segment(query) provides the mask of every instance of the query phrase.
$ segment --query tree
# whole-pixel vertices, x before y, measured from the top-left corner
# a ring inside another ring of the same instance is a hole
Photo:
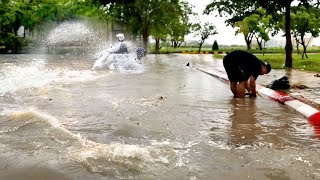
[[[218,0],[220,1],[215,1],[207,5],[207,6],[204,12],[205,14],[209,14],[214,11],[218,9],[220,16],[224,16],[227,17],[226,24],[231,26],[237,29],[236,34],[242,33],[244,36],[248,51],[251,47],[252,37],[256,37],[258,44],[262,44],[262,39],[268,39],[266,35],[265,37],[261,27],[261,26],[265,25],[257,20],[261,20],[265,14],[258,4],[253,1],[233,0]]]
[[[248,23],[250,31],[251,31],[256,39],[260,50],[264,49],[263,48],[262,46],[262,42],[265,42],[269,40],[269,33],[271,30],[270,25],[271,27],[271,21],[272,17],[271,15],[267,15],[265,9],[261,8],[259,8],[256,13],[244,18],[244,22],[245,21]]]
[[[256,5],[253,0],[246,1],[240,0],[217,0],[207,5],[204,11],[205,14],[209,14],[217,10],[219,12],[220,16],[224,16],[228,19],[224,22],[229,26],[233,26],[236,22],[241,21],[246,17],[254,13],[256,8],[257,8]]]
[[[234,28],[235,27],[239,28],[237,29],[235,34],[243,33],[247,47],[247,50],[250,50],[251,49],[251,45],[252,39],[254,36],[254,32],[251,31],[253,30],[250,30],[249,22],[245,19],[243,21],[239,21],[234,24]]]
[[[69,19],[74,19],[84,15],[88,16],[93,14],[95,12],[103,12],[99,8],[93,5],[90,0],[83,1],[63,0],[29,0],[31,1],[24,0],[2,1],[0,0],[0,45],[5,46],[5,51],[10,50],[14,50],[15,53],[18,53],[18,50],[21,45],[21,43],[26,41],[26,37],[18,37],[17,33],[19,28],[23,25],[24,30],[28,30],[30,36],[33,31],[38,29],[39,33],[43,35],[46,33],[44,30],[42,25],[51,23],[60,22]]]
[[[286,54],[285,67],[291,68],[292,66],[292,53],[293,49],[291,37],[291,12],[292,8],[291,3],[292,5],[293,0],[276,0],[272,1],[264,0],[257,0],[255,1],[264,8],[266,9],[269,14],[276,14],[284,10],[284,15],[285,23],[284,30],[285,28],[286,47],[285,45]],[[296,1],[300,4],[297,6],[303,6],[307,8],[307,9],[313,6],[318,7],[320,3],[320,0],[298,0]],[[273,19],[278,22],[282,21],[282,17],[281,19],[275,18],[276,17],[275,15]]]
[[[2,46],[2,49],[7,50],[9,45],[10,45],[15,37],[12,27],[15,21],[16,21],[16,17],[14,13],[15,12],[13,8],[8,2],[9,1],[0,1],[0,15],[1,13],[0,20],[0,46]]]
[[[273,19],[274,23],[281,22],[283,18],[277,18],[278,12],[284,11],[285,23],[285,30],[286,44],[285,48],[286,52],[286,57],[285,66],[291,68],[292,66],[292,49],[293,51],[291,36],[291,20],[290,16],[291,12],[291,4],[294,0],[275,0],[271,1],[267,0],[252,0],[248,1],[238,0],[219,0],[213,2],[207,6],[204,12],[205,13],[209,14],[215,10],[218,10],[220,15],[228,17],[226,21],[227,25],[232,25],[237,22],[240,21],[254,13],[260,7],[266,9],[267,13],[273,15]],[[297,0],[299,4],[307,8],[311,6],[319,7],[320,3],[320,0]]]
[[[291,13],[292,25],[291,23],[292,29],[292,33],[296,40],[297,44],[297,49],[299,53],[298,44],[302,45],[303,48],[302,59],[305,57],[308,58],[306,51],[307,47],[309,44],[310,40],[312,37],[316,37],[319,35],[320,27],[319,23],[317,18],[319,14],[319,10],[316,8],[311,8],[307,9],[302,6],[300,6],[294,9],[294,13]],[[310,34],[311,36],[308,42],[305,42],[305,41],[307,34]]]
[[[152,21],[155,23],[150,24],[150,30],[149,35],[151,35],[155,40],[156,41],[155,46],[155,52],[158,53],[159,53],[160,47],[160,41],[166,39],[168,33],[171,32],[171,28],[170,24],[172,23],[171,20],[170,16],[173,14],[177,13],[181,13],[173,6],[168,2],[162,1],[161,3],[159,0],[159,8],[156,10],[158,15],[159,16],[149,17],[154,19]],[[177,17],[178,16],[173,16],[174,19],[178,20]],[[144,45],[147,46],[147,42],[145,42]],[[165,11],[168,11],[168,13],[165,13]]]
[[[173,26],[173,21],[181,21],[184,11],[182,3],[178,0],[132,0],[130,1],[121,1],[114,3],[109,3],[108,6],[109,13],[113,18],[116,23],[122,24],[129,28],[133,34],[141,34],[143,38],[144,47],[147,48],[148,40],[149,36],[152,35],[156,38],[156,44],[160,41],[161,37],[169,32]]]
[[[271,2],[270,2],[267,0],[256,0],[259,1],[261,6],[267,9],[268,12],[272,14],[273,13],[277,13],[275,12],[284,10],[285,14],[285,33],[286,43],[285,47],[286,53],[285,67],[291,68],[292,66],[292,53],[293,49],[291,37],[291,21],[290,17],[291,9],[291,2],[292,4],[293,0],[275,0]]]
[[[193,28],[195,32],[195,36],[200,36],[199,47],[198,53],[199,52],[200,54],[201,48],[206,39],[211,35],[213,35],[218,34],[218,33],[215,26],[209,23],[205,23],[202,27],[199,23],[193,25]]]
[[[152,36],[156,41],[155,52],[159,52],[160,46],[160,40],[165,41],[169,38],[173,47],[175,48],[179,46],[184,40],[184,36],[190,32],[190,28],[191,26],[189,22],[189,15],[192,14],[191,8],[188,3],[182,2],[177,3],[179,4],[172,4],[172,2],[168,3],[163,3],[164,7],[160,8],[158,15],[154,18],[156,19],[152,25],[151,23],[151,29],[150,33]]]
[[[253,37],[255,37],[259,46],[260,50],[262,50],[262,42],[265,41],[265,42],[269,40],[269,36],[268,34],[271,29],[269,28],[270,26],[270,22],[271,16],[266,14],[265,10],[261,8],[259,8],[256,13],[254,13],[246,17],[241,21],[239,21],[233,24],[233,27],[237,27],[236,34],[242,33],[244,36],[245,41],[247,46],[247,50],[250,50]]]
[[[171,26],[171,31],[169,34],[171,38],[172,46],[175,48],[179,47],[184,40],[184,36],[187,34],[189,34],[191,29],[192,25],[193,24],[189,23],[189,15],[194,14],[192,11],[192,9],[189,5],[188,3],[183,2],[181,3],[183,11],[183,12],[182,16],[177,17],[180,19],[176,20],[172,20],[171,22],[172,22],[170,26]]]
[[[212,47],[212,50],[219,50],[219,48],[218,44],[216,40],[215,39]]]
[[[262,44],[262,42],[266,42],[270,40],[269,36],[269,32],[273,29],[269,26],[271,26],[271,22],[272,16],[266,14],[266,10],[262,8],[259,8],[256,14],[253,14],[248,17],[244,18],[246,19],[250,19],[251,22],[254,22],[249,24],[252,25],[252,29],[254,33],[254,35],[256,39],[260,50],[262,50],[263,49]]]

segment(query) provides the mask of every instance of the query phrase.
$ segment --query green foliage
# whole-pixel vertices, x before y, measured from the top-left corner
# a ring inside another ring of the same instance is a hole
[[[243,22],[248,26],[247,33],[255,37],[259,46],[260,50],[262,50],[262,44],[263,40],[265,42],[269,40],[269,32],[270,32],[272,28],[270,27],[271,23],[272,16],[266,14],[266,10],[262,8],[259,8],[256,13],[252,14],[249,16],[244,18]],[[247,38],[248,34],[247,37],[245,34],[245,38]]]
[[[0,1],[0,46],[5,46],[4,52],[5,51],[12,49],[18,50],[20,45],[23,44],[20,42],[27,42],[25,39],[21,41],[21,38],[17,37],[17,33],[18,29],[22,26],[30,32],[32,33],[32,31],[38,29],[38,32],[43,33],[43,24],[48,24],[67,20],[80,18],[83,16],[98,16],[105,13],[103,10],[99,8],[99,6],[95,4],[90,0],[79,1],[77,0],[14,0],[10,1],[6,0],[7,1]]]
[[[227,16],[228,18],[226,22],[227,24],[237,28],[236,34],[242,33],[246,42],[248,51],[251,48],[252,37],[256,37],[257,40],[260,47],[262,42],[269,40],[268,32],[271,31],[270,25],[271,23],[271,16],[266,14],[266,10],[260,7],[259,3],[252,1],[232,0],[234,1],[228,0],[222,0],[218,1],[215,1],[208,5],[205,10],[205,13],[209,14],[214,11],[218,10],[221,16]]]
[[[299,45],[302,45],[303,49],[302,58],[306,57],[308,58],[306,51],[307,48],[309,44],[310,40],[306,42],[306,37],[309,35],[310,38],[319,36],[320,28],[320,26],[318,22],[318,19],[320,12],[318,8],[308,8],[308,9],[302,6],[298,6],[300,7],[293,8],[293,12],[291,14],[291,27],[293,36],[295,39],[297,44],[296,46],[298,51]]]
[[[177,18],[173,19],[171,18],[170,30],[168,33],[168,34],[171,38],[171,42],[173,43],[173,47],[175,48],[179,46],[183,41],[184,43],[184,36],[190,33],[190,30],[193,24],[189,23],[189,15],[194,13],[192,11],[192,10],[188,3],[182,2],[180,4],[181,6],[182,14],[178,14],[174,16]]]
[[[260,6],[266,10],[266,14],[272,15],[272,18],[270,20],[271,24],[273,24],[273,35],[279,32],[280,27],[276,25],[282,22],[282,18],[284,15],[285,19],[283,25],[286,38],[286,46],[285,48],[287,53],[285,67],[292,67],[292,49],[290,22],[291,24],[290,12],[292,8],[293,4],[293,0],[275,0],[271,1],[265,0],[252,0],[248,1],[236,0],[218,0],[213,2],[206,6],[205,13],[208,14],[218,9],[220,16],[224,16],[227,17],[226,24],[233,26],[238,22],[242,22],[242,24],[237,24],[238,27],[242,28],[241,32],[247,33],[246,37],[250,37],[249,31],[245,30],[245,26],[249,26],[250,23],[246,22],[245,18],[258,13]],[[301,0],[297,1],[299,6],[303,6],[307,8],[314,7],[319,8],[320,4],[320,0],[310,1],[312,0]],[[246,38],[247,45],[249,50],[249,44],[250,38]],[[265,35],[261,34],[261,38]]]
[[[191,11],[191,9],[187,3],[182,1],[176,0],[133,0],[128,2],[126,1],[117,1],[114,3],[107,3],[107,12],[112,16],[114,21],[125,26],[130,29],[133,34],[143,36],[144,45],[147,46],[148,38],[151,34],[158,42],[161,39],[167,39],[163,37],[170,36],[173,42],[181,41],[184,39],[184,35],[189,32],[188,15]]]
[[[198,23],[193,25],[192,29],[194,30],[195,36],[199,36],[200,37],[199,44],[199,53],[201,50],[201,48],[203,44],[208,37],[212,35],[218,34],[218,33],[215,26],[212,24],[207,22],[203,25],[202,25]]]
[[[302,37],[308,33],[310,33],[312,37],[318,37],[319,35],[320,26],[318,18],[320,14],[320,13],[319,9],[307,9],[304,7],[297,7],[299,8],[295,9],[294,13],[291,13],[291,17],[292,21],[291,26],[293,33],[293,35],[298,36],[302,36]]]
[[[219,50],[219,46],[216,40],[215,40],[212,46],[212,50]]]
[[[208,4],[204,12],[205,14],[209,14],[216,11],[217,10],[221,16],[227,17],[226,23],[229,25],[234,26],[235,22],[241,21],[246,17],[252,14],[257,7],[257,3],[251,0],[247,1],[241,0],[219,0],[217,1],[212,1],[212,3]]]

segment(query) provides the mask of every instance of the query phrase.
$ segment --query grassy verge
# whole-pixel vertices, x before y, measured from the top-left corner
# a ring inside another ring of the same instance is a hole
[[[180,53],[184,51],[191,51],[196,52],[198,51],[198,47],[190,46],[184,46],[177,48],[167,47],[163,47],[161,48],[159,53],[161,54],[168,53]],[[285,49],[281,47],[272,47],[263,50],[255,49],[248,50],[251,52],[255,54],[261,54],[265,53],[268,54],[272,54],[285,53]],[[234,47],[230,46],[225,46],[227,47],[221,46],[223,47],[219,48],[219,52],[229,52],[235,50],[246,50],[246,47],[244,46],[238,46]],[[308,47],[307,52],[308,53],[320,53],[320,49],[319,47],[311,46],[312,47]],[[200,49],[203,52],[209,51],[207,52],[213,52],[211,48],[212,47],[204,47]],[[154,46],[149,46],[148,48],[148,52],[151,53],[155,53]],[[296,53],[296,49],[295,50],[294,48],[293,53]]]
[[[302,70],[307,71],[320,72],[320,54],[309,54],[308,57],[310,58],[306,58],[302,59],[303,58],[299,55],[293,54],[293,68]],[[285,54],[268,54],[264,55],[260,54],[256,54],[257,57],[262,60],[265,61],[269,62],[272,66],[272,68],[277,69],[282,69],[284,68],[285,58]],[[223,55],[213,55],[217,58],[223,58]]]
[[[309,71],[320,72],[320,54],[310,54],[309,53],[308,58],[301,59],[303,58],[299,55],[294,54],[293,57],[293,67],[296,69],[304,70]],[[271,55],[267,56],[258,55],[259,58],[265,61],[267,61],[275,67],[273,68],[283,68],[285,61],[285,55],[283,54],[279,55]]]
[[[293,68],[302,70],[307,71],[311,71],[320,73],[320,47],[312,46],[307,48],[308,58],[302,59],[301,55],[297,55],[295,48],[293,51]],[[266,61],[270,63],[274,69],[283,69],[285,61],[285,52],[284,48],[280,47],[272,47],[274,48],[263,49],[265,50],[253,49],[249,51],[255,54],[259,58],[264,61]],[[181,53],[184,51],[189,51],[197,52],[199,47],[182,47],[176,48],[168,47],[164,47],[160,49],[160,54],[167,53]],[[239,46],[233,47],[228,46],[226,47],[221,47],[218,52],[230,52],[236,49],[246,50],[246,46]],[[200,50],[203,52],[214,52],[208,47],[204,47]],[[154,47],[150,46],[147,51],[150,53],[154,53]],[[219,54],[213,56],[223,59],[223,55]]]

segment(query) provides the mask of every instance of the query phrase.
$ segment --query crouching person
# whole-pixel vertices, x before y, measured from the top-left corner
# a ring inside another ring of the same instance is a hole
[[[246,90],[249,92],[251,97],[256,97],[257,92],[256,91],[256,80],[260,74],[261,75],[268,74],[271,70],[271,66],[268,62],[263,62],[251,53],[244,51],[240,50],[236,50],[229,53],[225,56],[223,60],[223,64],[229,79],[230,83],[230,88],[235,98],[244,98],[246,94]]]

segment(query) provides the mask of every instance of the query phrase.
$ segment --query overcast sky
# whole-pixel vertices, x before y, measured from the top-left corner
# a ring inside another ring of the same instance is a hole
[[[227,26],[224,22],[226,19],[223,17],[218,16],[217,12],[213,14],[209,15],[203,15],[203,12],[206,6],[206,5],[210,4],[213,0],[187,0],[190,4],[194,6],[193,11],[198,13],[198,19],[192,18],[191,21],[194,22],[198,22],[200,21],[202,25],[206,22],[209,22],[215,25],[217,29],[218,33],[218,34],[209,37],[205,42],[206,43],[212,44],[214,40],[217,40],[218,44],[230,45],[234,44],[241,45],[245,45],[245,41],[242,33],[236,36],[235,35],[235,29],[229,26]],[[188,40],[199,40],[199,37],[194,37],[194,34],[190,34],[186,36],[187,41]],[[317,39],[313,39],[312,44],[320,46],[320,38],[315,38]],[[271,39],[281,40],[285,41],[285,38],[280,35],[279,35],[275,37],[271,37]]]
[[[232,27],[228,26],[228,28],[224,22],[225,20],[226,19],[215,15],[219,15],[216,13],[212,15],[203,15],[203,12],[206,6],[212,2],[212,0],[187,0],[190,4],[194,6],[193,11],[198,13],[198,19],[192,18],[191,21],[194,22],[199,22],[200,19],[201,24],[203,24],[207,22],[209,22],[215,25],[219,34],[211,36],[204,42],[211,44],[212,44],[214,40],[217,40],[218,44],[222,44],[229,45],[234,44],[245,45],[245,43],[244,38],[242,34],[235,36],[235,31]],[[199,40],[199,38],[194,37],[193,33],[186,36],[187,41],[188,40]]]

